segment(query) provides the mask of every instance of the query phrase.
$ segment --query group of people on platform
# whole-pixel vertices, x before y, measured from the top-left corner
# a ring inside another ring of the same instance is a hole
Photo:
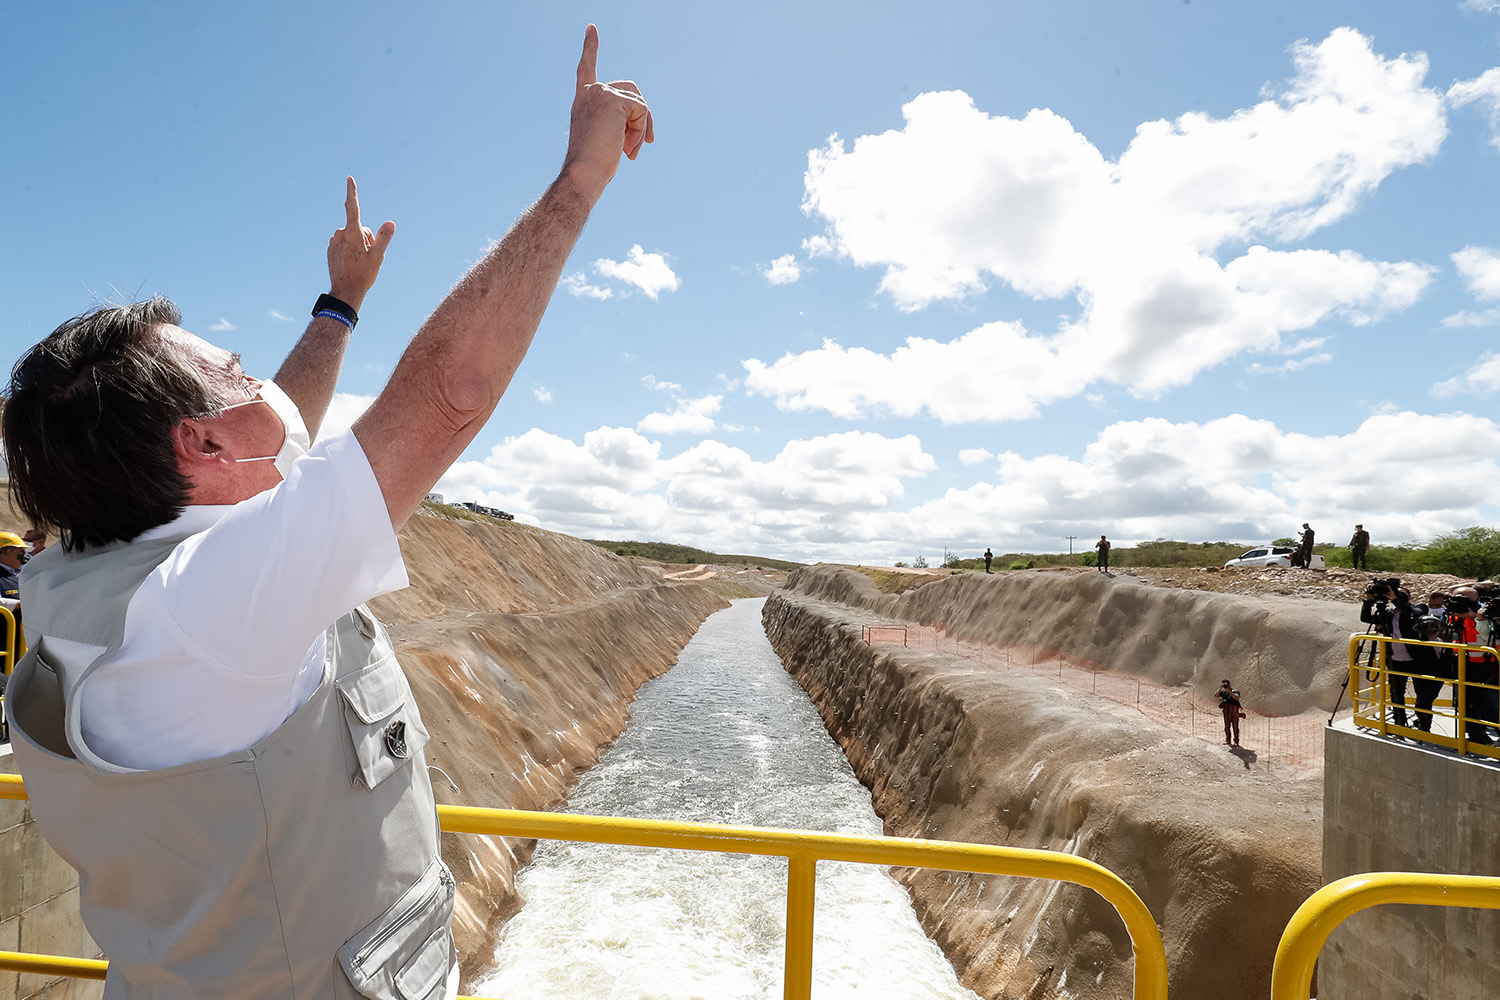
[[[1386,653],[1386,675],[1391,706],[1389,718],[1395,725],[1430,732],[1432,728],[1432,706],[1445,683],[1454,685],[1455,703],[1460,688],[1465,688],[1464,737],[1471,743],[1494,746],[1500,738],[1500,693],[1494,686],[1500,683],[1500,662],[1483,648],[1496,646],[1495,622],[1500,616],[1500,583],[1484,582],[1431,593],[1424,602],[1414,602],[1399,578],[1372,580],[1363,595],[1360,620],[1370,625],[1370,632],[1394,639]],[[1426,642],[1460,643],[1476,648],[1465,651],[1416,643]],[[1408,680],[1413,690],[1414,710],[1410,717],[1405,706]],[[1373,670],[1379,654],[1372,643],[1367,665]]]

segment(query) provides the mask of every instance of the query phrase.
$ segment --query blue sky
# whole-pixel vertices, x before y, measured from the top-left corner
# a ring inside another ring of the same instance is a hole
[[[579,243],[528,358],[491,423],[437,488],[582,537],[666,539],[724,551],[869,563],[955,552],[1067,550],[1067,537],[1263,541],[1310,523],[1340,542],[1362,521],[1381,544],[1499,520],[1500,252],[1500,3],[1194,3],[955,3],[927,13],[892,4],[655,5],[23,3],[0,10],[0,291],[10,308],[0,341],[7,364],[62,320],[100,302],[164,293],[181,304],[186,327],[244,355],[247,371],[273,372],[326,285],[325,242],[342,218],[343,175],[358,178],[367,223],[398,226],[381,280],[367,299],[336,404],[345,424],[378,392],[407,339],[448,288],[556,174],[584,25],[601,27],[600,78],[634,78],[654,108],[658,142],[622,168]]]

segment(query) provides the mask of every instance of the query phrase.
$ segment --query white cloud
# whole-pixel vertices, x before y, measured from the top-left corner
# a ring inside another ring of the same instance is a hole
[[[218,322],[211,325],[208,329],[214,332],[228,332],[236,329],[236,326],[225,318],[221,318]]]
[[[1500,0],[1461,0],[1459,5],[1461,9],[1471,10],[1480,13],[1493,13],[1500,9]]]
[[[1469,292],[1482,302],[1500,299],[1500,251],[1487,247],[1467,246],[1451,255],[1454,265],[1464,279]]]
[[[1333,359],[1333,354],[1326,352],[1310,355],[1300,358],[1293,358],[1277,365],[1266,365],[1256,362],[1248,366],[1247,371],[1253,374],[1290,374],[1310,367],[1330,363]]]
[[[1138,395],[1156,395],[1244,351],[1283,351],[1282,337],[1334,317],[1358,326],[1410,307],[1429,285],[1433,270],[1421,263],[1372,261],[1348,250],[1280,249],[1268,244],[1299,240],[1346,215],[1393,170],[1433,157],[1447,132],[1442,94],[1423,86],[1425,56],[1380,57],[1359,32],[1339,28],[1319,44],[1293,47],[1297,76],[1279,93],[1221,120],[1197,113],[1142,124],[1126,151],[1113,163],[1057,113],[1034,109],[1021,120],[984,114],[961,92],[924,93],[904,107],[905,128],[845,142],[836,137],[809,155],[803,210],[827,223],[827,232],[806,242],[809,254],[830,253],[860,266],[883,268],[880,289],[905,311],[968,295],[1000,280],[1033,299],[1075,297],[1081,312],[1050,335],[1033,332],[1018,323],[990,323],[948,342],[915,337],[888,356],[835,344],[773,362],[747,361],[747,387],[790,409],[825,409],[840,416],[927,411],[945,421],[1019,419],[1102,380],[1121,383]]]
[[[676,406],[672,413],[655,412],[647,415],[637,425],[637,431],[648,434],[663,434],[686,433],[704,435],[712,432],[716,425],[714,417],[719,412],[723,398],[721,395],[709,395],[696,399],[676,399]]]
[[[1429,415],[1394,411],[1370,417],[1351,433],[1316,436],[1284,431],[1268,421],[1234,415],[1200,424],[1151,419],[1116,423],[1103,429],[1081,456],[1002,454],[996,481],[950,492],[900,515],[918,538],[926,528],[929,548],[943,541],[999,539],[1006,549],[1057,551],[1062,535],[1103,531],[1113,539],[1263,540],[1289,534],[1303,521],[1310,521],[1327,539],[1361,521],[1384,542],[1412,540],[1483,521],[1480,511],[1500,483],[1500,424],[1465,414]]]
[[[1460,311],[1444,317],[1440,324],[1447,328],[1475,328],[1493,326],[1500,322],[1500,308],[1481,311]]]
[[[533,394],[535,398],[539,403],[548,404],[553,401],[553,393],[548,389],[542,386],[538,386],[533,389]]]
[[[597,259],[593,265],[596,273],[622,282],[638,289],[653,300],[657,299],[661,292],[678,290],[680,279],[673,271],[662,254],[645,252],[640,244],[635,244],[629,250],[625,261],[617,261],[606,258]]]
[[[717,551],[753,551],[803,560],[876,561],[953,550],[1060,551],[1066,536],[1105,533],[1120,543],[1159,537],[1253,542],[1288,534],[1305,520],[1334,541],[1360,521],[1383,543],[1420,539],[1485,520],[1500,482],[1500,424],[1464,413],[1436,415],[1392,411],[1372,416],[1351,431],[1318,436],[1284,430],[1269,421],[1234,415],[1202,423],[1176,423],[1156,418],[1111,424],[1076,455],[1004,453],[983,480],[913,505],[905,502],[906,485],[935,471],[936,463],[915,436],[893,437],[854,431],[789,442],[768,461],[711,438],[673,454],[635,429],[604,426],[574,441],[536,429],[501,443],[483,460],[455,463],[437,489],[511,510],[549,528],[590,537],[664,538]]]
[[[657,391],[664,391],[676,393],[681,392],[682,388],[681,384],[668,381],[658,380],[653,374],[647,374],[641,378],[641,382],[648,390]]]
[[[760,270],[768,282],[772,286],[794,283],[801,278],[801,268],[797,262],[794,254],[786,254],[771,261],[769,265]]]
[[[1490,351],[1481,356],[1477,362],[1461,375],[1434,385],[1431,390],[1433,395],[1442,398],[1463,394],[1489,395],[1500,389],[1500,352]]]
[[[928,474],[936,465],[915,437],[887,438],[874,433],[850,432],[788,442],[771,461],[757,461],[741,449],[708,439],[672,456],[662,456],[661,445],[628,428],[603,427],[585,434],[581,445],[536,428],[496,446],[485,460],[455,463],[436,488],[447,494],[477,497],[548,527],[590,537],[667,537],[690,544],[711,543],[723,551],[802,552],[843,534],[850,515],[876,511],[903,498],[903,480]]]
[[[349,428],[358,417],[373,403],[375,396],[343,393],[334,393],[319,432],[319,438],[325,437],[329,434]]]
[[[276,310],[271,310],[268,315],[272,319],[278,322],[286,323],[290,323],[294,321],[292,317],[284,314]]]
[[[977,448],[963,449],[958,452],[958,458],[963,465],[971,465],[980,464],[993,458],[994,454],[984,448]]]
[[[591,284],[582,273],[575,272],[564,277],[560,282],[561,286],[571,294],[578,298],[590,298],[602,301],[611,298],[614,293],[612,289]]]

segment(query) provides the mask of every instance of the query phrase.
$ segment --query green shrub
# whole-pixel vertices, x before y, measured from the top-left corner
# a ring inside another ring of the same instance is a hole
[[[1034,568],[1035,564],[1032,560],[1018,560],[1011,563],[1008,568],[1011,570],[1024,570]]]
[[[1485,579],[1500,572],[1500,529],[1474,526],[1440,535],[1425,547],[1425,555],[1437,572],[1476,579]]]
[[[1084,552],[1082,555],[1082,564],[1087,567],[1097,567],[1098,561],[1096,552]]]

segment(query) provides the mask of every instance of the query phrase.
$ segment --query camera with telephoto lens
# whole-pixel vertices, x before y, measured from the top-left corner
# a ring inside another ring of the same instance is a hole
[[[1363,596],[1364,600],[1387,602],[1393,599],[1395,590],[1400,588],[1400,578],[1372,578],[1369,582]]]
[[[1480,606],[1479,602],[1475,599],[1463,596],[1449,596],[1445,602],[1444,611],[1450,617],[1454,617],[1479,610]]]

